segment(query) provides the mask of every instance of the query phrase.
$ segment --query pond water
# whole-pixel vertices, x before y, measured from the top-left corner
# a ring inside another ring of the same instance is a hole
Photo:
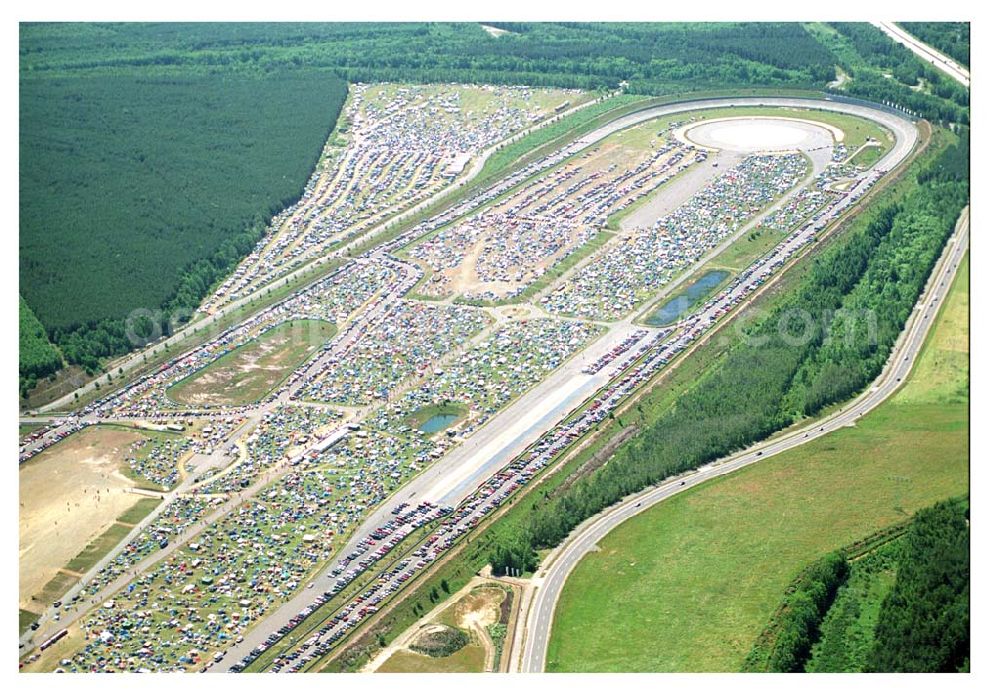
[[[418,428],[425,433],[435,433],[450,426],[453,422],[459,418],[459,415],[453,414],[439,414],[431,417]]]
[[[703,275],[682,294],[665,303],[647,319],[648,323],[655,326],[665,326],[680,318],[692,304],[696,303],[700,298],[717,286],[728,276],[728,271],[714,270]]]

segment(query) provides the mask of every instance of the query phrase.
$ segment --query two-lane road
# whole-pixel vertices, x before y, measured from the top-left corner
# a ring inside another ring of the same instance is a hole
[[[929,62],[946,74],[950,76],[967,88],[969,88],[971,83],[970,71],[955,60],[926,44],[907,32],[894,22],[874,22],[875,26],[884,32],[893,40],[905,46],[919,57]]]
[[[526,616],[522,613],[516,626],[512,667],[522,672],[543,672],[545,668],[547,645],[558,598],[567,578],[580,560],[617,526],[652,506],[693,486],[775,455],[847,426],[877,407],[903,385],[923,344],[954,278],[958,264],[969,246],[969,211],[966,207],[921,296],[881,375],[871,387],[839,411],[810,425],[703,467],[699,471],[669,480],[629,497],[580,525],[565,542],[545,559],[534,582],[537,588],[529,601]]]

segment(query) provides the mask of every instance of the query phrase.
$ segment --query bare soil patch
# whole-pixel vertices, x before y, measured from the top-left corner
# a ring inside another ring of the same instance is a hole
[[[85,546],[110,527],[119,516],[138,502],[142,496],[129,491],[135,484],[120,471],[127,447],[144,436],[141,432],[112,427],[97,426],[84,429],[46,450],[19,469],[19,601],[22,608],[29,608],[32,598]]]

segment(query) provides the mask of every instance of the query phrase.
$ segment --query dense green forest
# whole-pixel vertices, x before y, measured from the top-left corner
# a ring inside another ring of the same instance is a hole
[[[837,63],[842,66],[850,78],[841,89],[848,94],[873,101],[893,103],[909,109],[932,121],[944,121],[969,124],[969,90],[959,84],[918,57],[906,47],[894,41],[873,25],[865,23],[830,23],[823,25],[809,25],[813,35],[836,55]]]
[[[751,329],[707,374],[678,398],[674,406],[599,469],[574,483],[566,492],[538,505],[519,539],[536,548],[554,547],[581,521],[630,494],[672,476],[751,445],[825,405],[846,399],[861,390],[881,369],[968,197],[968,138],[962,137],[926,164],[917,176],[919,182],[897,202],[881,204],[859,234],[814,261],[801,287]],[[524,552],[519,547],[508,550],[511,554]],[[525,568],[521,563],[511,562],[503,564]]]
[[[51,344],[42,325],[23,298],[19,296],[19,370],[20,388],[22,394],[36,384],[37,380],[54,373],[62,366],[60,353]]]
[[[207,24],[132,24],[34,25],[21,36],[22,69],[66,71],[110,68],[217,69],[264,71],[287,68],[332,68],[349,81],[397,81],[499,83],[589,88],[615,88],[622,79],[632,81],[642,93],[690,91],[720,86],[766,85],[818,87],[833,77],[832,57],[798,23],[607,24],[553,23],[495,24],[511,33],[493,38],[475,23]]]
[[[968,498],[956,498],[917,512],[908,522],[871,537],[871,544],[848,560],[846,550],[835,551],[807,567],[788,588],[785,597],[747,657],[742,670],[752,672],[948,672],[969,670],[970,632],[970,535]]]
[[[20,290],[68,361],[96,371],[102,358],[129,351],[135,345],[127,339],[124,319],[133,309],[194,309],[211,286],[231,270],[258,240],[271,216],[298,198],[346,97],[346,82],[328,72],[310,71],[259,76],[215,74],[152,76],[108,74],[26,76],[20,84]]]
[[[967,499],[954,499],[917,513],[908,534],[898,566],[895,585],[883,602],[875,630],[875,637],[867,670],[877,672],[952,672],[969,670],[970,636],[970,542],[969,507]]]
[[[970,55],[970,22],[906,22],[900,24],[903,28],[917,38],[956,60],[968,68],[971,64]]]

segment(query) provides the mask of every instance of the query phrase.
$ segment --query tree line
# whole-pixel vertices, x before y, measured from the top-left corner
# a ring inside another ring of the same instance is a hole
[[[967,499],[956,498],[918,512],[909,531],[898,566],[895,584],[880,608],[873,644],[867,670],[873,672],[933,673],[970,671],[970,509]]]
[[[829,23],[833,29],[849,40],[853,59],[845,59],[845,68],[852,78],[843,88],[848,94],[880,102],[888,102],[908,108],[928,120],[969,124],[969,91],[902,45],[892,40],[876,27],[867,23]]]
[[[903,28],[917,38],[956,60],[967,67],[971,65],[970,36],[970,22],[906,22],[900,24]]]
[[[55,373],[62,367],[62,359],[58,350],[50,343],[43,327],[22,297],[19,296],[19,388],[22,395],[35,386],[38,380]]]
[[[750,650],[741,670],[745,672],[847,672],[851,671],[929,673],[968,671],[970,660],[970,540],[968,497],[950,499],[919,511],[901,529],[901,534],[851,562],[844,548],[829,554],[806,567],[788,588],[782,602]],[[871,637],[855,629],[852,635],[835,628],[825,629],[836,602],[861,624],[863,607],[873,606],[876,616]],[[881,570],[895,573],[890,590],[881,598],[877,591],[865,591],[866,603],[851,597],[849,580],[862,589],[862,580]],[[810,665],[821,657],[818,668]]]
[[[772,672],[783,673],[803,671],[812,647],[819,639],[820,626],[840,587],[847,579],[850,569],[845,553],[838,551],[827,555],[806,567],[788,589],[779,608],[755,643],[741,669],[742,672]]]
[[[720,23],[684,24],[540,23],[496,24],[510,32],[494,38],[475,23],[235,24],[87,24],[70,36],[58,25],[30,25],[22,28],[22,61],[36,70],[101,69],[224,69],[229,70],[332,69],[349,81],[471,82],[588,88],[616,88],[622,79],[655,86],[655,92],[699,89],[711,85],[787,85],[819,87],[833,76],[833,56],[797,23]],[[51,41],[58,40],[59,50],[51,51]]]

